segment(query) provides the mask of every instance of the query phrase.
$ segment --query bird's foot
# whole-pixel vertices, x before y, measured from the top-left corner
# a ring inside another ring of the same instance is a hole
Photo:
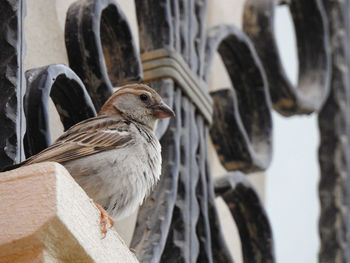
[[[101,231],[105,238],[107,232],[107,228],[108,222],[109,220],[110,226],[111,229],[114,225],[114,221],[113,218],[108,215],[108,214],[102,206],[95,202],[94,203],[96,207],[97,207],[101,214],[101,219],[100,223],[101,227]]]

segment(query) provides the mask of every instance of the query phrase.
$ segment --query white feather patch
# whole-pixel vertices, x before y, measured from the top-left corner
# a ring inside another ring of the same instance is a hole
[[[109,133],[109,134],[113,133],[117,133],[122,136],[128,135],[130,133],[128,131],[124,131],[112,130],[106,130],[102,131],[105,133]]]

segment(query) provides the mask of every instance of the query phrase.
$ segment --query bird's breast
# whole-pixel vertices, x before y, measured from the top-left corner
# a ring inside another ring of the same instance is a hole
[[[92,199],[104,206],[111,215],[120,219],[135,210],[143,201],[148,195],[159,179],[161,172],[161,148],[159,142],[153,134],[144,136],[140,133],[140,137],[136,137],[134,141],[126,147],[98,153],[93,156],[88,156],[65,164],[65,166],[80,185]],[[153,136],[150,144],[148,136]]]

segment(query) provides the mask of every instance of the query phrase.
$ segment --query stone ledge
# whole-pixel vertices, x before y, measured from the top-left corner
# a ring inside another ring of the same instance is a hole
[[[138,262],[136,258],[121,239],[115,230],[110,229],[103,240],[100,228],[100,214],[91,200],[74,180],[63,166],[57,163],[43,163],[28,166],[0,174],[0,263],[49,262],[84,262],[107,263],[111,262],[132,263]]]

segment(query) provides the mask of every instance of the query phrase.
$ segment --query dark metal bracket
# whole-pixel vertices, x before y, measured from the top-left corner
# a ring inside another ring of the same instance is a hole
[[[239,231],[243,254],[244,262],[267,263],[275,262],[273,239],[271,229],[267,215],[258,195],[253,187],[245,175],[239,172],[232,172],[214,181],[215,192],[217,196],[221,196],[226,203],[237,225]]]
[[[0,128],[0,168],[15,163],[21,162],[24,158],[23,138],[26,127],[26,121],[24,115],[22,100],[26,89],[25,84],[23,68],[23,59],[25,51],[24,34],[23,30],[24,18],[26,12],[24,0],[15,1],[9,0],[2,0],[0,4]]]
[[[210,134],[220,160],[224,167],[229,171],[238,170],[249,172],[261,170],[265,170],[270,164],[272,153],[272,127],[271,106],[265,73],[262,67],[259,59],[249,38],[242,32],[233,26],[229,25],[220,25],[209,30],[207,43],[206,80],[208,83],[213,58],[215,51],[218,51],[224,63],[232,82],[232,88],[219,90],[211,93],[214,100],[214,104],[213,123],[210,128]]]
[[[117,86],[132,82],[138,82],[142,80],[142,69],[138,50],[136,48],[131,31],[126,17],[117,3],[113,0],[81,0],[72,4],[67,13],[65,28],[65,39],[69,61],[69,65],[77,74],[81,79],[86,87],[93,101],[97,111],[112,93],[112,86]]]
[[[204,91],[203,86],[208,85],[203,81],[198,79],[192,72],[180,54],[173,50],[165,49],[159,49],[142,54],[141,58],[143,63],[144,77],[144,81],[149,82],[161,78],[171,78],[182,88],[184,92],[193,102],[209,124],[211,124],[213,111],[212,107],[213,103],[212,98]]]
[[[298,53],[299,67],[298,85],[293,86],[286,74],[279,55],[278,48],[274,33],[274,13],[279,1],[273,0],[246,0],[243,18],[243,29],[250,38],[254,45],[261,60],[268,79],[269,87],[274,109],[285,116],[290,116],[296,114],[309,114],[320,109],[328,95],[330,90],[329,85],[331,71],[330,66],[331,59],[329,45],[329,37],[327,25],[327,20],[323,6],[319,0],[292,0],[288,6],[294,22]]]
[[[26,72],[27,86],[27,90],[24,103],[26,118],[30,120],[27,124],[27,131],[25,137],[25,142],[26,156],[28,157],[41,151],[51,145],[49,121],[49,111],[48,106],[49,98],[51,97],[59,114],[65,130],[69,128],[73,125],[81,121],[91,117],[96,116],[96,112],[90,97],[87,92],[84,85],[78,76],[68,67],[64,65],[58,64],[30,70]]]

